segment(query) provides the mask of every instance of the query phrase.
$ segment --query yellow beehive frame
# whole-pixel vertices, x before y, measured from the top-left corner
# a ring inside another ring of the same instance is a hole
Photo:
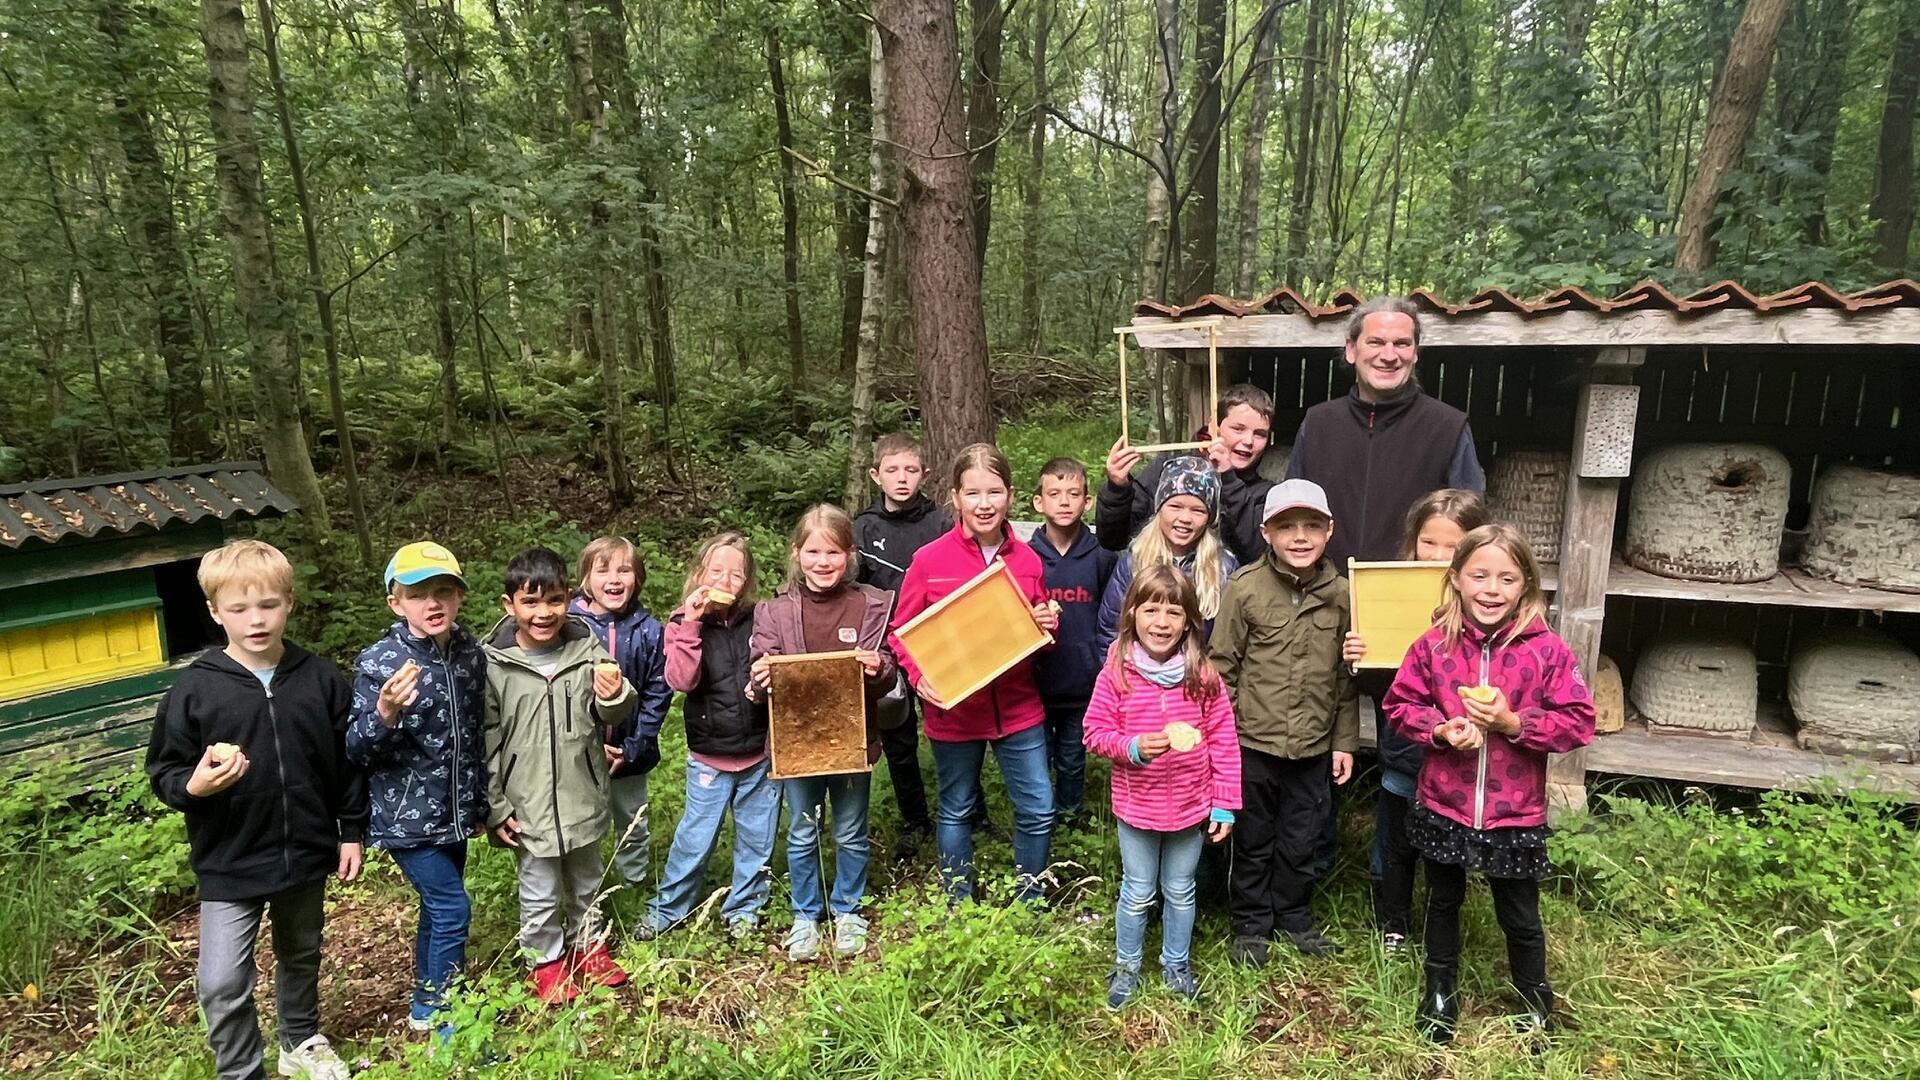
[[[1054,639],[1032,617],[1031,606],[1004,562],[996,560],[974,577],[895,631],[905,652],[921,670],[922,685],[949,708],[960,703]]]
[[[1207,449],[1209,442],[1174,442],[1136,446],[1130,444],[1129,424],[1127,334],[1145,331],[1162,331],[1170,328],[1166,325],[1124,326],[1115,328],[1119,363],[1119,378],[1121,437],[1123,444],[1142,454],[1178,450]],[[1176,324],[1179,329],[1206,329],[1208,341],[1208,393],[1206,419],[1210,432],[1217,421],[1219,388],[1218,349],[1218,330],[1224,320],[1217,318],[1187,321]]]
[[[1363,561],[1348,559],[1353,628],[1366,643],[1366,657],[1354,666],[1359,669],[1397,669],[1411,645],[1433,625],[1433,613],[1442,601],[1448,564],[1443,562]]]
[[[867,752],[864,671],[854,650],[770,656],[769,730],[770,774],[773,779],[870,772]]]

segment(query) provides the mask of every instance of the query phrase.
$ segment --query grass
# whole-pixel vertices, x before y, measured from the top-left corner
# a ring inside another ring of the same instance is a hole
[[[478,1074],[492,1077],[709,1076],[1222,1078],[1263,1076],[1492,1077],[1883,1077],[1913,1075],[1920,1058],[1920,950],[1909,911],[1890,906],[1817,921],[1687,904],[1661,915],[1620,881],[1585,872],[1603,856],[1633,866],[1636,854],[1609,844],[1645,844],[1645,821],[1669,824],[1670,871],[1701,838],[1681,826],[1713,821],[1688,808],[1634,802],[1634,812],[1586,822],[1575,867],[1555,878],[1543,904],[1565,1023],[1540,1055],[1508,1025],[1502,940],[1483,890],[1467,904],[1462,1038],[1447,1051],[1425,1046],[1411,1024],[1421,978],[1417,960],[1382,954],[1369,930],[1364,866],[1371,816],[1363,799],[1348,800],[1340,856],[1319,908],[1348,951],[1331,961],[1307,961],[1278,949],[1269,971],[1241,972],[1226,963],[1222,903],[1205,897],[1194,946],[1206,993],[1198,1008],[1173,1000],[1150,976],[1138,1003],[1116,1015],[1101,1002],[1118,868],[1101,776],[1089,785],[1095,823],[1056,842],[1060,898],[1045,911],[980,904],[950,914],[936,892],[930,860],[874,867],[874,949],[858,960],[792,966],[774,948],[787,920],[784,884],[776,885],[763,942],[736,948],[711,923],[618,949],[634,983],[555,1013],[529,1003],[511,941],[515,918],[512,859],[476,843],[468,876],[475,903],[473,983],[459,1005],[462,1034],[436,1061],[402,1028],[413,900],[390,859],[376,855],[363,882],[333,890],[325,1012],[330,1033],[373,1076]],[[192,919],[188,911],[103,943],[47,943],[57,959],[31,1009],[13,984],[0,1015],[0,1067],[22,1074],[71,1077],[132,1073],[181,1080],[212,1075],[191,993]],[[651,817],[657,866],[682,803],[678,745],[655,775]],[[1858,849],[1863,836],[1880,838],[1873,857],[1904,873],[1920,868],[1909,827],[1894,819],[1892,831],[1862,826],[1832,841]],[[898,825],[883,768],[875,790],[876,853],[884,853]],[[979,852],[983,872],[1006,871],[1011,853],[991,840]],[[30,918],[0,927],[0,942],[43,931]],[[613,896],[616,921],[637,914],[639,897]],[[1005,795],[989,769],[989,799],[1004,822]],[[472,1067],[489,1051],[511,1059],[480,1072]]]

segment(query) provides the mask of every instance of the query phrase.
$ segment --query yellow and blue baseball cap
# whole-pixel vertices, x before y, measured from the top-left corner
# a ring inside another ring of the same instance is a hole
[[[467,586],[458,561],[448,549],[430,540],[404,545],[392,557],[386,567],[384,581],[389,590],[395,584],[418,585],[432,578],[445,576],[454,578],[464,590]]]

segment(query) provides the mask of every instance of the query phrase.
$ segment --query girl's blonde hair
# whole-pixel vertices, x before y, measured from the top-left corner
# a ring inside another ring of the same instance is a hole
[[[577,588],[584,596],[588,578],[595,567],[603,561],[610,563],[614,560],[623,557],[630,561],[635,571],[635,586],[628,598],[628,607],[638,603],[640,590],[644,588],[647,578],[646,568],[635,545],[625,537],[613,535],[593,539],[583,549],[579,557],[577,567]]]
[[[1226,574],[1223,556],[1224,548],[1212,527],[1214,519],[1211,515],[1206,528],[1202,530],[1194,551],[1194,570],[1191,583],[1196,593],[1199,613],[1205,621],[1217,617],[1224,591]],[[1148,567],[1173,564],[1175,557],[1160,527],[1157,513],[1133,540],[1130,547],[1135,575]]]
[[[1472,555],[1484,547],[1493,546],[1507,554],[1521,570],[1523,579],[1522,591],[1507,626],[1494,643],[1502,646],[1512,641],[1522,629],[1545,617],[1546,606],[1539,567],[1533,556],[1530,543],[1523,533],[1512,525],[1497,522],[1480,526],[1468,532],[1460,541],[1446,576],[1441,605],[1435,623],[1443,631],[1448,648],[1456,646],[1466,623],[1465,602],[1454,580]]]
[[[1183,692],[1192,701],[1205,704],[1221,691],[1221,682],[1208,660],[1198,632],[1202,622],[1194,586],[1177,568],[1166,563],[1145,568],[1133,578],[1126,593],[1110,663],[1119,689],[1124,693],[1128,690],[1126,667],[1138,637],[1135,622],[1138,609],[1148,603],[1170,603],[1179,605],[1185,614],[1186,629],[1179,647],[1187,666]]]
[[[836,589],[851,579],[856,569],[852,520],[844,510],[834,504],[822,503],[812,507],[803,514],[796,524],[791,538],[786,565],[788,581],[799,583],[804,578],[798,559],[799,551],[815,533],[825,533],[831,543],[850,554],[840,579],[833,584]]]
[[[703,543],[690,563],[682,592],[682,601],[702,584],[707,564],[715,552],[723,548],[732,548],[742,553],[744,564],[744,581],[737,593],[733,610],[744,611],[751,607],[756,599],[757,577],[754,559],[746,537],[738,531],[728,530],[714,536]]]
[[[1434,517],[1444,518],[1459,527],[1464,534],[1488,523],[1489,518],[1485,502],[1479,494],[1469,490],[1448,488],[1434,491],[1417,501],[1409,510],[1405,519],[1402,559],[1416,560],[1420,530]]]

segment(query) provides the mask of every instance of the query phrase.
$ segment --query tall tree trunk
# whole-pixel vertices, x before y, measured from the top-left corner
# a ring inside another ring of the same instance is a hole
[[[596,275],[591,299],[576,298],[573,317],[576,339],[583,342],[588,356],[596,361],[601,378],[607,473],[613,502],[622,507],[632,502],[634,486],[625,445],[625,397],[617,334],[612,333],[614,281],[611,254],[611,211],[604,194],[595,194],[589,205],[588,232]],[[564,0],[565,45],[576,124],[586,127],[590,157],[604,168],[607,150],[605,104],[594,67],[590,33],[581,0]],[[596,188],[606,184],[605,175],[594,177]]]
[[[1325,0],[1310,0],[1307,13],[1306,39],[1301,60],[1300,89],[1295,120],[1295,143],[1289,199],[1286,252],[1283,268],[1283,284],[1299,287],[1305,284],[1308,236],[1315,185],[1320,112],[1319,86],[1330,78],[1324,54],[1327,47],[1325,28]]]
[[[1181,38],[1180,0],[1156,0],[1153,45],[1154,92],[1153,141],[1148,153],[1154,164],[1148,175],[1142,279],[1144,294],[1153,298],[1176,302],[1177,228],[1174,217],[1177,179],[1175,151],[1180,111],[1179,91],[1184,50]],[[1175,407],[1168,393],[1169,358],[1164,350],[1144,350],[1144,362],[1148,375],[1150,410],[1149,439],[1153,442],[1166,441],[1171,413]]]
[[[1806,139],[1806,175],[1785,179],[1779,197],[1803,209],[1802,237],[1810,247],[1829,244],[1826,207],[1842,100],[1848,90],[1847,65],[1852,50],[1854,17],[1860,6],[1855,0],[1794,0],[1783,27],[1774,77],[1776,130]]]
[[[901,161],[900,205],[905,247],[907,289],[915,316],[919,398],[929,461],[936,475],[966,444],[993,439],[994,427],[980,278],[972,216],[972,195],[958,67],[958,41],[953,0],[881,0],[875,15],[883,40],[888,88],[888,120]]]
[[[98,27],[110,45],[115,85],[113,103],[121,150],[126,166],[126,195],[123,203],[141,245],[143,287],[152,302],[155,343],[165,368],[169,455],[175,463],[209,461],[212,455],[212,421],[204,386],[204,357],[195,333],[188,272],[181,250],[168,179],[154,137],[146,91],[151,57],[130,39],[127,0],[105,0],[98,14]]]
[[[1748,0],[1734,35],[1709,108],[1698,167],[1682,202],[1675,260],[1677,270],[1695,272],[1707,270],[1714,258],[1712,239],[1715,208],[1727,175],[1739,164],[1764,97],[1781,27],[1791,0]]]
[[[201,0],[202,35],[208,62],[210,126],[214,137],[216,187],[222,212],[222,227],[228,246],[236,305],[246,327],[259,434],[270,475],[278,486],[306,511],[311,528],[326,529],[328,510],[311,461],[297,391],[293,309],[273,256],[257,138],[243,0]]]
[[[997,155],[1000,118],[999,91],[1003,55],[1005,6],[1001,0],[971,0],[972,61],[967,102],[967,139],[972,155],[973,204],[976,260],[984,268],[990,229],[994,173]]]
[[[1180,108],[1179,91],[1184,48],[1181,41],[1179,0],[1156,0],[1153,45],[1152,141],[1148,154],[1156,166],[1148,171],[1142,276],[1143,293],[1150,298],[1173,301],[1170,240],[1175,163],[1173,159]]]
[[[871,124],[868,25],[824,1],[821,13],[829,24],[835,121],[834,154],[835,173],[848,177],[855,175],[865,160],[870,141]],[[864,294],[863,260],[870,215],[866,200],[843,188],[835,187],[836,247],[839,262],[840,312],[839,369],[850,373],[857,362],[859,327]]]
[[[1185,141],[1191,155],[1182,206],[1182,245],[1180,298],[1187,303],[1215,290],[1218,260],[1219,192],[1219,163],[1222,129],[1222,82],[1224,77],[1227,0],[1198,0],[1195,21],[1196,98]]]
[[[1252,58],[1252,91],[1241,150],[1237,256],[1233,285],[1234,295],[1244,298],[1251,297],[1258,287],[1257,279],[1261,193],[1266,136],[1278,74],[1276,56],[1280,18],[1276,8],[1262,13],[1262,20],[1256,27]]]
[[[1908,266],[1910,236],[1914,221],[1914,128],[1916,109],[1920,107],[1920,28],[1909,22],[1900,27],[1893,44],[1880,123],[1874,187],[1868,213],[1874,221],[1875,264],[1897,271]]]
[[[1024,190],[1021,266],[1020,345],[1036,355],[1041,349],[1041,314],[1040,273],[1047,133],[1047,109],[1051,104],[1048,76],[1049,55],[1048,51],[1054,0],[1033,0],[1032,63],[1034,94],[1030,136],[1030,170]]]
[[[674,452],[673,435],[673,407],[676,394],[675,361],[668,282],[665,273],[661,239],[653,218],[653,208],[662,205],[659,192],[649,189],[643,197],[647,207],[640,216],[639,233],[644,272],[643,277],[655,390],[661,412],[661,437],[667,474],[674,483],[681,483]]]
[[[351,423],[345,404],[332,293],[325,284],[316,225],[301,152],[280,61],[276,25],[271,0],[258,0],[257,6],[270,82],[303,232],[308,277],[321,328],[326,365],[331,416],[336,432],[356,541],[363,566],[372,567],[374,557],[360,482]]]
[[[804,336],[799,299],[799,250],[796,167],[790,152],[794,148],[780,39],[776,31],[769,29],[766,35],[766,57],[774,102],[780,173],[780,200],[783,224],[783,271],[787,338],[792,385],[796,390],[803,384],[805,376]]]
[[[878,363],[882,347],[888,283],[886,279],[887,253],[894,246],[893,209],[879,200],[867,200],[868,219],[863,257],[862,293],[857,352],[853,372],[849,466],[844,504],[850,512],[864,504],[869,482],[867,473],[872,466],[873,415]],[[887,118],[889,90],[880,33],[875,29],[869,32],[869,83],[871,98],[871,137],[869,147],[870,188],[873,192],[891,197],[898,193]]]

